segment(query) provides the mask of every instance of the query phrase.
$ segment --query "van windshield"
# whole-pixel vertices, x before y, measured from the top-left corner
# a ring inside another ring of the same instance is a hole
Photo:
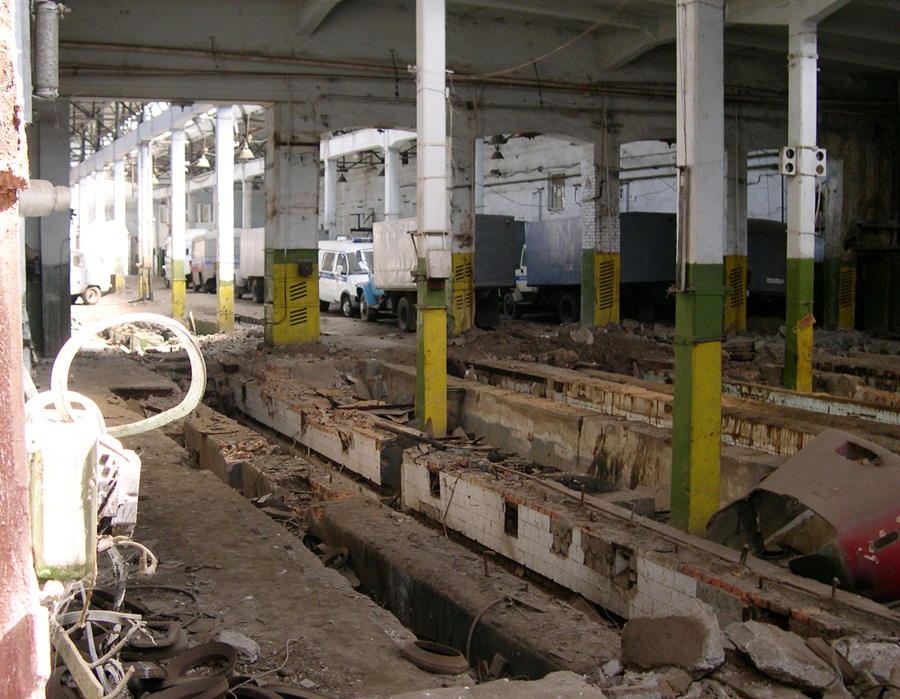
[[[373,257],[373,251],[371,250],[359,251],[360,259],[360,263],[363,268],[363,271],[367,272],[371,272],[374,268]]]

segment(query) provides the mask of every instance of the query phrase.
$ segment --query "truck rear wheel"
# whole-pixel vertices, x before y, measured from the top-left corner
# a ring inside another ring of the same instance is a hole
[[[252,299],[254,303],[260,304],[264,302],[264,283],[257,279],[253,281],[252,286]]]
[[[89,287],[83,292],[82,297],[85,304],[90,305],[95,305],[99,301],[101,296],[101,290],[97,287]]]
[[[503,300],[503,307],[504,315],[509,319],[514,319],[519,320],[522,316],[522,311],[513,294],[511,293],[505,293]]]
[[[397,307],[397,313],[398,325],[401,331],[407,333],[415,331],[416,327],[415,316],[415,310],[412,305],[408,296],[402,296],[398,302]]]
[[[574,293],[565,293],[559,299],[557,308],[560,322],[564,324],[578,322],[580,315],[580,304]]]
[[[202,275],[199,275],[198,282],[193,285],[193,291],[196,293],[202,293],[204,284],[203,283]]]
[[[320,300],[319,306],[320,312],[321,313],[328,312],[330,305],[331,304],[327,301]]]

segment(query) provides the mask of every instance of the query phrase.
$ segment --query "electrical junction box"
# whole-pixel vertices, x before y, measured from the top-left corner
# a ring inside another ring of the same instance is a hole
[[[429,279],[449,279],[452,275],[452,257],[450,251],[441,249],[442,250],[428,250],[426,254],[426,274]]]

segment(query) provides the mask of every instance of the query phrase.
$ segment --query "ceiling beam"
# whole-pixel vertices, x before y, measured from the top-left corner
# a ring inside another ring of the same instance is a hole
[[[300,34],[306,36],[311,36],[318,28],[334,7],[342,1],[340,0],[307,0],[298,13],[298,29]]]
[[[611,3],[608,7],[594,3],[553,1],[549,0],[541,0],[526,2],[519,0],[449,0],[449,4],[469,6],[484,9],[489,9],[563,19],[593,23],[603,19],[602,26],[632,28],[655,32],[657,27],[656,13],[641,13],[616,10],[622,3]]]
[[[818,22],[848,4],[852,0],[729,0],[726,6],[725,24],[787,25],[795,21]]]

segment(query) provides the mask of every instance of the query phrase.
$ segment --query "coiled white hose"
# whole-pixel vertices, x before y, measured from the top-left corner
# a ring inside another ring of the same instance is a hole
[[[205,392],[206,380],[206,366],[199,346],[195,339],[181,323],[162,315],[147,313],[134,313],[90,323],[66,342],[59,352],[52,368],[50,387],[56,409],[66,422],[74,421],[74,417],[67,387],[69,368],[75,356],[88,339],[112,327],[130,323],[149,323],[161,326],[173,332],[188,353],[191,369],[191,383],[185,397],[178,405],[155,416],[124,425],[108,427],[107,433],[117,438],[146,432],[188,415],[197,405]]]

